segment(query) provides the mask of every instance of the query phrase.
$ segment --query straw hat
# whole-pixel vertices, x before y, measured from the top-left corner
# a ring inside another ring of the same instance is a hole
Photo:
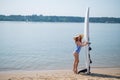
[[[74,40],[79,37],[82,39],[84,36],[83,34],[80,34],[76,36],[75,35]]]
[[[81,34],[78,36],[82,39],[84,36],[85,35]]]

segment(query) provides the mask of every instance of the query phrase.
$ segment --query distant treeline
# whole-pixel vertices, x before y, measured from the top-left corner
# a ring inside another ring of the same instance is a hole
[[[29,22],[27,21],[36,22],[84,22],[84,17],[80,17],[66,16],[50,16],[36,15],[25,15],[27,16],[19,15],[10,15],[8,16],[4,15],[0,15],[0,21],[24,21]],[[92,23],[120,23],[120,18],[108,17],[90,17],[89,21]]]

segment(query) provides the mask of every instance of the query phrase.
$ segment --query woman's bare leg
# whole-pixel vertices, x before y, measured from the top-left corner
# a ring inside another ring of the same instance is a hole
[[[73,70],[75,74],[76,73],[78,72],[78,68],[79,58],[79,54],[78,53],[74,53],[74,58],[75,58],[73,66]]]
[[[74,57],[73,67],[73,71],[75,74],[75,69],[76,65],[75,67],[76,61],[75,53],[73,53]]]
[[[79,54],[77,54],[76,57],[76,64],[75,68],[76,66],[75,70],[76,68],[76,74],[78,72],[78,68],[79,58]]]
[[[73,66],[73,72],[75,68],[75,61],[74,59]]]

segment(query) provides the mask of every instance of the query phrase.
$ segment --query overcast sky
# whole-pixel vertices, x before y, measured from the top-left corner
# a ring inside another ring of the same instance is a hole
[[[95,17],[120,17],[120,0],[0,0],[0,14],[11,15],[11,14],[20,15],[30,15],[34,14],[41,15],[39,14],[48,15],[65,16],[85,16],[85,12],[87,7],[90,7],[90,16]]]

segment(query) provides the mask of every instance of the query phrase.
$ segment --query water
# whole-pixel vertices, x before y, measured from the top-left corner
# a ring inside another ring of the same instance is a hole
[[[75,46],[73,39],[74,36],[80,33],[83,33],[84,25],[83,23],[52,23],[26,22],[0,22],[0,71],[20,70],[51,70],[58,69],[72,69],[73,59],[72,51],[73,53]],[[100,24],[90,23],[90,31],[92,51],[91,52],[91,57],[93,61],[92,67],[120,67],[120,62],[119,64],[120,58],[120,24]],[[79,68],[81,68],[85,66],[85,59],[84,48],[82,48],[80,55],[80,61]]]

